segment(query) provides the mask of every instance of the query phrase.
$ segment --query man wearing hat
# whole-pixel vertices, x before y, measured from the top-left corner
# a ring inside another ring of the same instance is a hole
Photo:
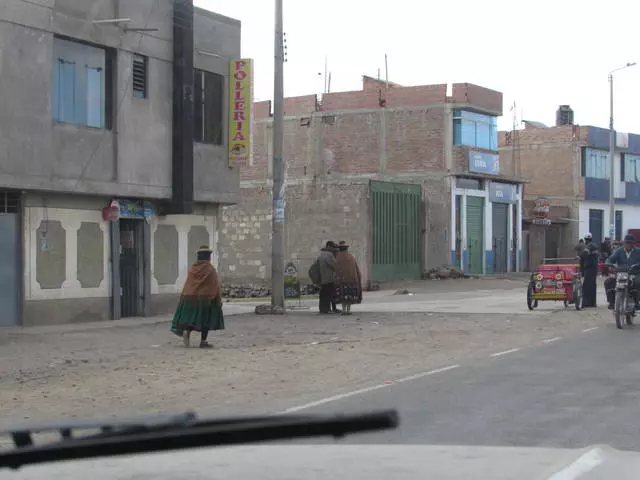
[[[197,260],[189,269],[187,278],[172,322],[171,332],[183,338],[184,347],[189,347],[191,332],[196,331],[201,333],[200,348],[212,348],[207,341],[209,330],[220,330],[225,328],[222,307],[220,283],[217,272],[211,263],[212,250],[207,246],[201,246],[196,252]]]
[[[605,263],[618,267],[630,267],[633,265],[640,264],[640,249],[635,247],[635,238],[631,235],[625,235],[623,246],[617,249]],[[609,305],[609,309],[613,309],[615,304],[615,295],[616,279],[614,275],[605,280],[604,284]],[[634,289],[640,292],[640,277],[636,276],[634,283]],[[639,298],[636,298],[636,304],[638,304]]]

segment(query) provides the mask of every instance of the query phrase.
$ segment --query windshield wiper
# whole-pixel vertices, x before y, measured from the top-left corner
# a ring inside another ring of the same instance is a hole
[[[210,446],[225,446],[288,439],[323,436],[341,437],[347,434],[396,428],[399,423],[397,412],[392,410],[351,415],[316,415],[312,416],[284,415],[223,419],[199,418],[195,413],[189,412],[176,415],[166,415],[126,420],[113,419],[102,421],[73,421],[19,426],[0,431],[0,436],[11,436],[15,447],[7,451],[0,450],[0,468],[19,468],[26,465],[59,461],[136,454]],[[59,440],[41,445],[34,445],[33,434],[55,432],[61,436]],[[98,429],[100,433],[74,437],[74,430]]]

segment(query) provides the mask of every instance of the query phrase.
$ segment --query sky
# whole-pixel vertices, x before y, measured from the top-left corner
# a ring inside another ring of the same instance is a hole
[[[609,127],[609,72],[629,62],[640,62],[640,41],[636,20],[640,8],[631,0],[609,0],[604,3],[591,0],[539,0],[535,2],[520,2],[512,0],[458,0],[452,3],[412,0],[325,0],[321,2],[306,0],[284,0],[284,30],[287,40],[287,62],[285,66],[285,97],[323,92],[326,57],[331,75],[331,91],[360,90],[362,75],[385,76],[385,53],[388,57],[388,80],[403,85],[415,85],[469,82],[502,92],[504,109],[498,125],[501,130],[511,129],[514,122],[512,107],[515,103],[516,120],[538,121],[550,126],[555,125],[555,112],[560,104],[569,104],[574,111],[574,123]],[[242,57],[254,59],[256,100],[268,100],[273,98],[274,28],[274,0],[193,0],[196,5],[242,21]],[[614,73],[614,117],[616,131],[640,134],[640,118],[634,110],[640,106],[640,69],[640,65]]]

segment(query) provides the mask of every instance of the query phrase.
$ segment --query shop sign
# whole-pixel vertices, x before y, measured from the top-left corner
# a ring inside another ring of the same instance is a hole
[[[542,197],[540,197],[534,201],[533,216],[534,217],[532,223],[538,225],[551,225],[550,213],[551,203],[549,199]]]
[[[230,62],[230,69],[231,77],[229,93],[229,124],[228,155],[229,167],[238,166],[245,166],[250,163],[252,152],[253,131],[252,127],[253,113],[253,64],[251,59],[235,59]]]
[[[499,175],[500,173],[499,155],[468,150],[468,164],[469,172],[480,173],[494,175]]]
[[[149,202],[141,200],[114,199],[104,211],[109,210],[109,215],[112,222],[120,218],[129,219],[145,219],[153,216],[156,214],[154,206]],[[114,211],[117,207],[117,216],[115,211]],[[105,219],[107,219],[104,213]]]
[[[512,184],[500,183],[491,181],[489,188],[489,198],[491,202],[496,203],[509,203],[511,204],[516,203],[517,194],[516,193],[516,185]]]
[[[297,266],[294,263],[290,262],[286,264],[284,271],[284,296],[289,299],[296,298],[300,298],[301,292],[298,270]]]

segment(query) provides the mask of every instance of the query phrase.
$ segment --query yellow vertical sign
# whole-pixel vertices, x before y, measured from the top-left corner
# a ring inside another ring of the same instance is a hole
[[[228,143],[229,153],[229,166],[244,166],[250,163],[252,154],[253,90],[253,59],[237,59],[230,62],[229,103],[229,139]]]

